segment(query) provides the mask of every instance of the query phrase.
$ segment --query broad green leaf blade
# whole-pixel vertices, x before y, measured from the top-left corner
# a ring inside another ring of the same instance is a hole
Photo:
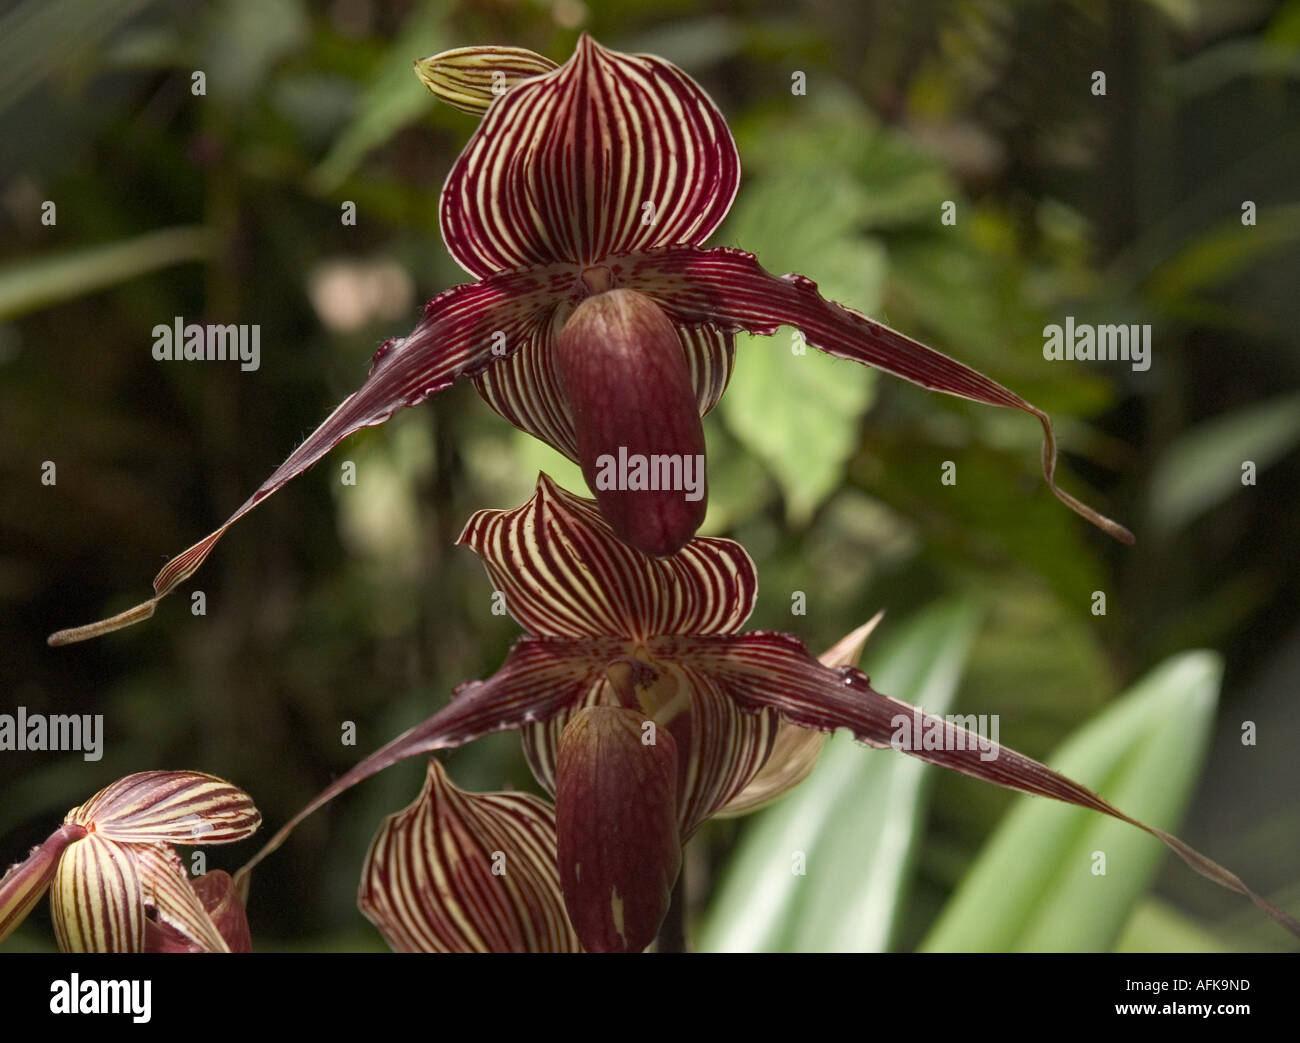
[[[1164,850],[1159,841],[1135,828],[1087,810],[1021,797],[979,856],[921,946],[926,951],[1109,951],[1155,874]],[[1206,651],[1193,651],[1170,658],[1070,738],[1047,763],[1051,767],[1093,789],[1132,816],[1166,831],[1175,827],[1196,785],[1209,741],[1222,671],[1221,657]]]
[[[1113,951],[1135,953],[1218,953],[1235,951],[1229,944],[1175,908],[1160,899],[1148,898],[1137,904],[1115,943]]]
[[[841,481],[845,462],[857,447],[859,420],[871,403],[875,375],[868,369],[831,359],[795,340],[791,329],[770,338],[739,334],[736,338],[736,369],[718,411],[730,431],[769,469],[783,491],[791,520],[804,524]],[[843,301],[869,313],[878,308],[888,267],[883,247],[856,231],[864,191],[842,169],[819,173],[814,190],[811,175],[781,174],[750,184],[735,206],[727,237],[758,253],[774,272],[794,271],[810,274],[828,299]]]
[[[802,785],[754,818],[734,853],[728,872],[704,917],[697,946],[701,951],[882,950],[888,945],[923,811],[922,763],[892,752],[866,749],[842,733],[828,740],[819,765]],[[976,613],[968,603],[937,605],[910,621],[903,631],[879,649],[868,646],[863,665],[881,689],[936,713],[945,713],[955,691],[976,626]],[[801,852],[805,876],[796,873]]]
[[[1291,451],[1300,441],[1300,394],[1292,394],[1245,407],[1202,423],[1174,442],[1158,463],[1149,486],[1152,522],[1163,531],[1175,531],[1235,494],[1253,495],[1253,488],[1242,484],[1244,463],[1253,463],[1256,475]]]
[[[11,319],[29,312],[81,296],[174,264],[208,258],[214,250],[216,240],[208,229],[197,226],[184,226],[152,232],[128,240],[69,250],[13,264],[0,271],[0,320]]]

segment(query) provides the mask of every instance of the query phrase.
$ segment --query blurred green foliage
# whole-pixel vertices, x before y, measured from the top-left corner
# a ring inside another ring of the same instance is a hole
[[[1300,3],[1120,0],[735,2],[356,0],[24,0],[0,13],[0,473],[4,486],[0,567],[0,710],[105,713],[105,757],[0,755],[0,859],[17,859],[75,804],[128,771],[167,767],[213,771],[248,789],[273,827],[360,756],[442,705],[456,682],[493,671],[517,629],[490,612],[490,584],[454,539],[473,510],[521,503],[541,466],[580,489],[576,468],[502,423],[465,387],[354,438],[236,527],[188,589],[206,592],[205,617],[174,596],[148,624],[85,646],[48,650],[46,633],[138,602],[158,564],[224,519],[363,376],[372,350],[415,324],[421,301],[462,278],[437,235],[437,189],[475,122],[432,101],[410,72],[411,60],[452,46],[503,41],[565,59],[581,28],[617,49],[661,53],[701,80],[731,121],[746,170],[740,198],[717,240],[756,251],[770,271],[801,270],[829,294],[988,372],[1058,418],[1066,486],[1133,527],[1138,546],[1113,546],[1059,505],[1040,483],[1033,421],[930,394],[794,346],[789,334],[739,339],[734,384],[708,425],[712,498],[707,530],[740,539],[755,557],[763,585],[753,625],[793,630],[821,649],[884,607],[889,613],[863,667],[932,602],[961,597],[982,619],[953,698],[956,711],[1001,714],[1001,740],[1040,758],[1155,664],[1186,648],[1211,647],[1224,658],[1223,692],[1212,720],[1170,698],[1168,736],[1209,728],[1209,756],[1181,835],[1284,904],[1300,900],[1296,676],[1300,672],[1299,455],[1300,237]],[[259,948],[383,948],[353,904],[361,857],[377,823],[418,791],[421,764],[389,770],[314,817],[255,875],[250,913]],[[862,808],[863,837],[892,812],[907,822],[909,859],[895,866],[887,921],[845,926],[904,950],[919,945],[983,848],[1013,798],[927,768],[929,801]],[[1272,947],[1287,942],[1253,910],[1166,858],[1151,896],[1088,943],[1126,948]],[[174,318],[261,324],[261,369],[154,363],[149,330]],[[1070,313],[1080,322],[1152,323],[1152,368],[1043,361],[1042,328]],[[751,819],[710,823],[686,853],[692,923],[702,915]],[[449,771],[463,787],[533,787],[515,738],[504,734],[449,756]],[[8,948],[49,946],[48,925],[38,911]],[[973,913],[971,944],[1016,944]],[[210,853],[210,865],[235,868],[257,842]],[[1074,936],[1038,934],[1035,945],[1085,944]],[[1240,485],[1242,460],[1257,461],[1257,485]],[[341,461],[356,462],[357,486],[340,485]],[[934,637],[937,664],[961,632]],[[792,592],[807,593],[808,615],[791,616]],[[1258,745],[1242,746],[1242,721],[1256,722]],[[939,483],[943,461],[957,463],[957,485]],[[1090,92],[1093,70],[1107,72],[1106,96]],[[45,460],[57,463],[57,486],[39,482]],[[358,724],[357,747],[339,742],[347,721]],[[1240,224],[1245,200],[1257,204],[1256,226]],[[356,203],[356,226],[339,221],[344,200]],[[793,71],[806,73],[807,95],[791,94]],[[827,809],[851,831],[850,808]]]

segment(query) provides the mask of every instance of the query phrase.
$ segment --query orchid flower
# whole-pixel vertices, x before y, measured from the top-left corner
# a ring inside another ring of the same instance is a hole
[[[740,159],[726,120],[699,84],[663,58],[612,52],[584,34],[563,66],[515,47],[454,50],[416,64],[422,80],[443,99],[484,117],[450,171],[440,195],[440,229],[451,256],[475,279],[434,296],[412,334],[379,347],[365,382],[322,423],[220,528],[169,561],[154,579],[154,597],[112,618],[51,635],[52,645],[93,637],[150,617],[159,601],[195,572],[230,526],[353,433],[468,378],[491,409],[579,463],[601,510],[619,538],[650,555],[670,555],[692,538],[705,513],[703,416],[715,405],[729,380],[736,331],[769,335],[785,324],[800,329],[807,344],[838,358],[876,367],[933,390],[1031,414],[1043,425],[1042,466],[1047,485],[1065,504],[1113,536],[1132,543],[1132,535],[1055,485],[1056,442],[1048,415],[990,378],[851,309],[821,298],[813,281],[801,275],[772,276],[741,249],[703,246],[728,213],[740,183]],[[682,496],[680,468],[697,467],[698,495]]]
[[[571,783],[561,799],[569,815],[558,825],[555,805],[522,793],[471,794],[457,788],[437,760],[431,758],[424,786],[414,803],[384,821],[366,856],[357,903],[394,950],[404,952],[576,952],[584,947],[565,908],[565,895],[581,888],[576,878],[562,891],[559,873],[559,829],[565,837],[565,866],[574,877],[595,872],[636,875],[645,868],[625,845],[608,845],[600,822],[583,822],[582,811],[599,811],[626,802],[630,807],[647,806],[646,775],[617,770],[609,778],[593,777],[587,789]],[[825,734],[781,724],[762,769],[715,814],[738,815],[759,808],[802,781],[815,765]],[[587,948],[641,949],[648,943],[658,909],[671,889],[686,822],[674,829],[659,816],[661,830],[648,833],[650,864],[656,864],[655,840],[667,845],[666,867],[651,898],[657,907],[644,916],[625,906],[618,919],[599,916],[586,926]],[[641,712],[597,705],[574,715],[594,731],[633,737],[624,747],[632,764],[616,764],[616,769],[663,764],[677,756],[671,729],[660,739],[674,751],[667,757],[640,748],[646,731]],[[880,615],[836,644],[819,661],[831,668],[855,662]],[[677,779],[660,772],[661,785],[679,789]],[[609,866],[611,854],[622,865]]]
[[[17,927],[48,889],[57,943],[62,952],[247,952],[251,943],[244,907],[229,875],[218,869],[192,879],[171,845],[222,844],[242,840],[257,830],[262,819],[248,794],[211,775],[192,772],[153,771],[127,775],[68,813],[62,825],[23,862],[12,866],[0,881],[0,942]]]
[[[540,785],[554,797],[554,812],[535,798],[463,794],[434,767],[418,802],[386,823],[371,848],[361,894],[362,906],[398,948],[475,948],[494,938],[515,946],[530,938],[568,949],[574,940],[558,924],[556,886],[577,939],[587,950],[639,951],[651,942],[664,916],[685,841],[705,820],[735,804],[745,811],[801,779],[818,750],[794,733],[845,728],[866,745],[895,749],[998,785],[1079,805],[1124,820],[1159,838],[1197,871],[1246,896],[1297,934],[1300,925],[1179,839],[1129,817],[1086,788],[1023,755],[873,690],[866,675],[847,664],[860,631],[819,663],[792,634],[740,630],[754,607],[758,583],[752,561],[740,545],[728,539],[695,537],[675,556],[657,559],[622,542],[594,502],[569,493],[542,474],[533,498],[517,510],[483,510],[473,515],[458,541],[479,555],[511,615],[526,630],[492,678],[460,685],[448,706],[358,764],[295,816],[237,876],[237,880],[274,849],[303,818],[352,785],[405,757],[458,747],[493,731],[520,729],[528,762]],[[484,853],[501,852],[505,871],[493,876]],[[771,761],[784,732],[782,761]]]

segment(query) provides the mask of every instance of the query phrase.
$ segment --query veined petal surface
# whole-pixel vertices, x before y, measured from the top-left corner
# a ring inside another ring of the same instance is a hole
[[[589,266],[608,256],[667,245],[703,243],[725,216],[739,187],[739,157],[726,121],[706,93],[685,73],[660,57],[610,52],[584,33],[571,60],[549,73],[523,81],[494,102],[452,169],[442,190],[440,218],[444,241],[456,261],[474,276],[559,261]]]
[[[718,812],[719,817],[728,817],[751,813],[764,806],[805,780],[815,767],[828,733],[780,721],[770,757],[746,788]],[[819,657],[819,661],[824,667],[857,666],[866,641],[883,616],[883,611],[843,638]]]
[[[120,844],[92,832],[70,846],[61,857],[52,887],[52,918],[59,949],[66,953],[141,952],[145,937],[144,898],[135,855],[129,845]]]
[[[474,385],[486,404],[510,423],[545,442],[575,462],[578,455],[572,415],[565,398],[556,365],[554,327],[548,326],[525,338],[514,353],[498,361],[474,378]],[[708,325],[693,327],[678,327],[676,332],[686,358],[689,375],[701,417],[706,416],[717,404],[730,379],[734,358],[734,335]]]
[[[565,912],[556,857],[555,809],[537,797],[518,793],[468,793],[455,786],[437,761],[431,759],[423,789],[411,806],[385,819],[367,852],[357,904],[393,949],[402,952],[578,952],[582,948]]]
[[[232,950],[221,934],[197,892],[179,856],[166,844],[145,844],[133,846],[147,910],[152,910],[157,923],[170,928],[169,937],[182,939],[183,947],[172,945],[158,947],[178,951],[227,953]],[[147,943],[147,948],[155,947]]]
[[[726,539],[696,538],[674,557],[658,559],[630,548],[615,537],[593,502],[562,489],[543,473],[533,497],[519,509],[477,511],[457,540],[482,558],[496,590],[504,592],[507,611],[531,634],[589,636],[619,635],[636,640],[659,634],[684,633],[716,634],[736,631],[752,611],[758,583],[751,559],[739,544]]]
[[[261,817],[250,796],[224,780],[199,772],[151,771],[131,774],[105,788],[85,804],[69,812],[64,822],[83,825],[103,838],[128,843],[171,843],[187,845],[229,843],[249,837],[261,825]]]
[[[88,833],[83,825],[63,825],[41,845],[33,849],[26,860],[11,866],[0,879],[0,943],[25,919],[33,907],[46,893],[55,875],[61,855],[68,845],[82,839]]]
[[[752,783],[772,755],[780,723],[773,712],[745,713],[709,675],[688,664],[664,662],[655,667],[670,672],[683,697],[682,709],[660,726],[673,737],[677,756],[678,831],[684,844],[702,823],[733,801]],[[545,721],[526,726],[521,732],[526,760],[539,784],[553,796],[556,792],[560,740],[571,718],[589,706],[626,706],[607,676],[600,678],[581,700]],[[822,733],[789,725],[790,731],[821,738]]]

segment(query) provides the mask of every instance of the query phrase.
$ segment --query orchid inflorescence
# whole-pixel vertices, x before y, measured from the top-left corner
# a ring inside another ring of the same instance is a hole
[[[478,555],[523,633],[493,676],[458,686],[447,706],[353,767],[286,824],[236,876],[190,882],[169,844],[239,840],[261,821],[245,794],[207,775],[155,772],[126,778],[70,814],[58,832],[0,881],[0,937],[15,925],[52,882],[61,948],[225,950],[248,948],[242,902],[253,870],[309,814],[365,778],[404,758],[458,747],[494,731],[520,730],[529,766],[550,799],[512,792],[477,794],[458,789],[435,758],[415,802],[384,821],[365,858],[358,903],[393,948],[402,951],[642,951],[653,942],[668,910],[685,842],[711,816],[753,811],[806,778],[828,733],[843,727],[868,746],[900,748],[893,722],[901,712],[944,740],[902,746],[910,755],[1005,787],[1093,809],[1154,834],[1198,872],[1246,896],[1296,934],[1300,925],[1212,861],[1040,763],[874,690],[855,665],[874,620],[817,658],[793,634],[741,630],[755,604],[758,576],[746,550],[733,540],[697,536],[708,498],[682,496],[679,468],[706,455],[701,419],[718,403],[732,371],[734,334],[797,327],[808,345],[948,394],[1029,413],[1043,425],[1042,474],[1059,500],[1114,537],[1132,543],[1132,535],[1056,486],[1056,441],[1047,414],[978,372],[820,294],[803,275],[771,276],[745,251],[703,245],[727,214],[739,187],[740,160],[725,118],[694,80],[662,58],[611,52],[584,34],[565,65],[517,48],[466,47],[415,63],[420,80],[439,98],[482,119],[443,185],[439,220],[449,252],[475,280],[434,296],[414,332],[377,350],[368,376],[221,527],[170,561],[155,578],[153,598],[115,618],[51,635],[52,645],[83,640],[141,620],[198,568],[229,527],[349,435],[468,377],[491,409],[579,464],[595,500],[569,493],[544,474],[524,506],[475,513],[457,541]],[[634,459],[657,469],[637,482],[610,481],[609,461]]]

